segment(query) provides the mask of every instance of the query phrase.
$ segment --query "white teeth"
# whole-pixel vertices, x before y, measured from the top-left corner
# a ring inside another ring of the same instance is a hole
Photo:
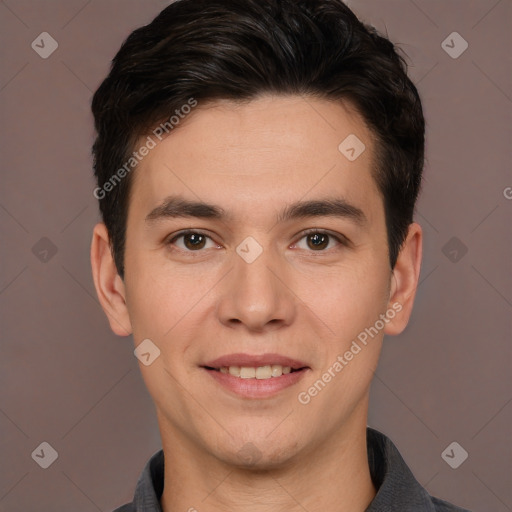
[[[287,374],[291,372],[291,367],[278,365],[265,365],[267,366],[255,367],[246,367],[232,366],[219,368],[219,372],[226,374],[245,379],[255,379],[263,380],[275,377],[279,377]]]
[[[243,379],[255,378],[256,374],[256,370],[255,368],[247,367],[241,367],[240,370],[240,377]]]
[[[238,377],[240,377],[240,367],[236,366],[230,366],[228,370],[231,375]]]
[[[271,368],[272,377],[280,377],[282,374],[283,367],[279,365],[272,365]]]
[[[268,366],[258,367],[255,372],[255,377],[258,379],[267,379],[272,377],[272,373],[271,366],[266,365]]]

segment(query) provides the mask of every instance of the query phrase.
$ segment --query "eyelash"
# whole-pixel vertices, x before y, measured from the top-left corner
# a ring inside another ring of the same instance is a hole
[[[299,241],[311,234],[318,234],[325,235],[335,240],[342,246],[348,246],[348,239],[342,235],[335,235],[328,231],[320,229],[311,228],[311,229],[304,231],[301,236],[298,240]],[[196,234],[201,235],[213,241],[211,237],[205,233],[191,229],[181,231],[173,236],[172,238],[167,240],[164,244],[169,246],[173,245],[176,240],[189,234]],[[200,249],[196,251],[180,249],[178,250],[189,253],[199,253],[203,251]],[[322,250],[314,251],[312,250],[308,252],[328,252],[333,249],[328,250],[324,249]]]

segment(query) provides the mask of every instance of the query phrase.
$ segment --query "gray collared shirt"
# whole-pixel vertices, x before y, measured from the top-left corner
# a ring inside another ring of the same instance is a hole
[[[371,478],[378,492],[365,512],[470,512],[469,510],[458,507],[447,502],[431,496],[417,481],[401,456],[393,442],[383,434],[369,427],[367,433],[368,458]],[[163,491],[164,481],[164,455],[162,449],[153,455],[146,465],[137,483],[133,502],[117,508],[112,512],[163,512],[159,501]]]

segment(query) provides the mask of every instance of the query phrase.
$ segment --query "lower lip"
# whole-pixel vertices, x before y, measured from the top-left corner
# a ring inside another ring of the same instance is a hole
[[[279,377],[272,377],[268,379],[258,379],[254,378],[248,379],[237,377],[214,370],[202,368],[207,372],[220,384],[225,388],[238,395],[247,398],[264,398],[271,397],[283,390],[299,382],[304,376],[308,370],[308,368],[285,374]]]

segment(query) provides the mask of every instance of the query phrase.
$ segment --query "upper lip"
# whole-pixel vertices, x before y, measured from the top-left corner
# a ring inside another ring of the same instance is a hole
[[[294,369],[299,369],[307,367],[309,366],[307,364],[299,360],[273,353],[269,353],[258,355],[253,355],[242,353],[235,353],[233,354],[225,355],[206,363],[202,366],[213,368],[217,368],[233,366],[246,367],[258,367],[270,365],[275,365],[288,366]]]

